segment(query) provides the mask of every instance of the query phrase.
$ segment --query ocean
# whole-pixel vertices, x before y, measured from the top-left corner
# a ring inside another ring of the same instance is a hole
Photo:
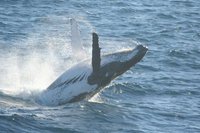
[[[71,132],[78,133],[200,133],[200,15],[200,1],[196,0],[122,0],[99,0],[95,1],[85,0],[17,0],[1,0],[0,3],[0,133],[69,133]],[[70,18],[75,18],[80,28],[82,43],[89,59],[91,56],[92,32],[98,32],[102,54],[112,53],[124,49],[134,48],[136,44],[146,45],[149,49],[143,60],[115,80],[101,92],[89,101],[83,101],[67,104],[61,106],[51,107],[39,105],[34,101],[35,97],[43,90],[47,88],[60,74],[77,63],[73,58],[73,54],[71,46]]]

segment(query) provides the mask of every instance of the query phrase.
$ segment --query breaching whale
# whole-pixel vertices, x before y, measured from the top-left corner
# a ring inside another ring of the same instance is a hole
[[[104,88],[106,86],[114,79],[128,70],[142,59],[148,50],[145,46],[141,45],[137,45],[134,49],[110,54],[101,56],[99,44],[99,39],[97,33],[92,33],[92,60],[89,59],[81,62],[71,68],[65,72],[59,77],[45,90],[41,93],[38,99],[39,103],[43,105],[51,106],[55,106],[78,101],[85,99],[89,99]]]

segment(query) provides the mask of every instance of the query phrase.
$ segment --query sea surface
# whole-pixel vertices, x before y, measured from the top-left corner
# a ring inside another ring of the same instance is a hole
[[[0,133],[68,133],[72,132],[77,133],[200,133],[200,0],[194,0],[98,0],[96,1],[88,0],[0,0]],[[149,49],[142,61],[114,81],[100,93],[89,101],[85,101],[54,107],[41,106],[35,103],[34,99],[41,91],[45,89],[62,73],[73,65],[77,63],[73,58],[74,54],[72,51],[70,39],[70,18],[76,19],[80,28],[82,43],[89,59],[91,56],[91,32],[98,32],[103,55],[125,49],[132,48],[137,44],[147,45]]]

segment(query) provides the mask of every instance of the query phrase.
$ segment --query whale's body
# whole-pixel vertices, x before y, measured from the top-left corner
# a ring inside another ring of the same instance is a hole
[[[111,54],[100,56],[100,50],[98,40],[98,35],[95,33],[93,33],[92,56],[92,60],[87,60],[83,61],[72,67],[65,72],[59,77],[45,90],[41,93],[37,100],[40,104],[50,106],[55,106],[78,101],[85,99],[89,99],[90,98],[100,91],[114,79],[128,70],[143,58],[147,51],[147,48],[141,45],[137,45],[134,49],[126,51],[119,52]]]

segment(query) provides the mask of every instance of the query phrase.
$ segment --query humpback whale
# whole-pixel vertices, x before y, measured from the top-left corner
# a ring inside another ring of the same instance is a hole
[[[43,105],[52,106],[56,106],[74,102],[80,101],[84,99],[89,99],[97,93],[99,92],[106,86],[114,79],[128,70],[142,59],[147,52],[148,48],[142,45],[138,45],[134,48],[130,50],[123,51],[105,55],[101,55],[101,49],[99,46],[99,38],[96,33],[92,33],[92,60],[88,59],[83,61],[72,67],[66,71],[59,77],[45,90],[41,93],[38,99],[39,103]]]

